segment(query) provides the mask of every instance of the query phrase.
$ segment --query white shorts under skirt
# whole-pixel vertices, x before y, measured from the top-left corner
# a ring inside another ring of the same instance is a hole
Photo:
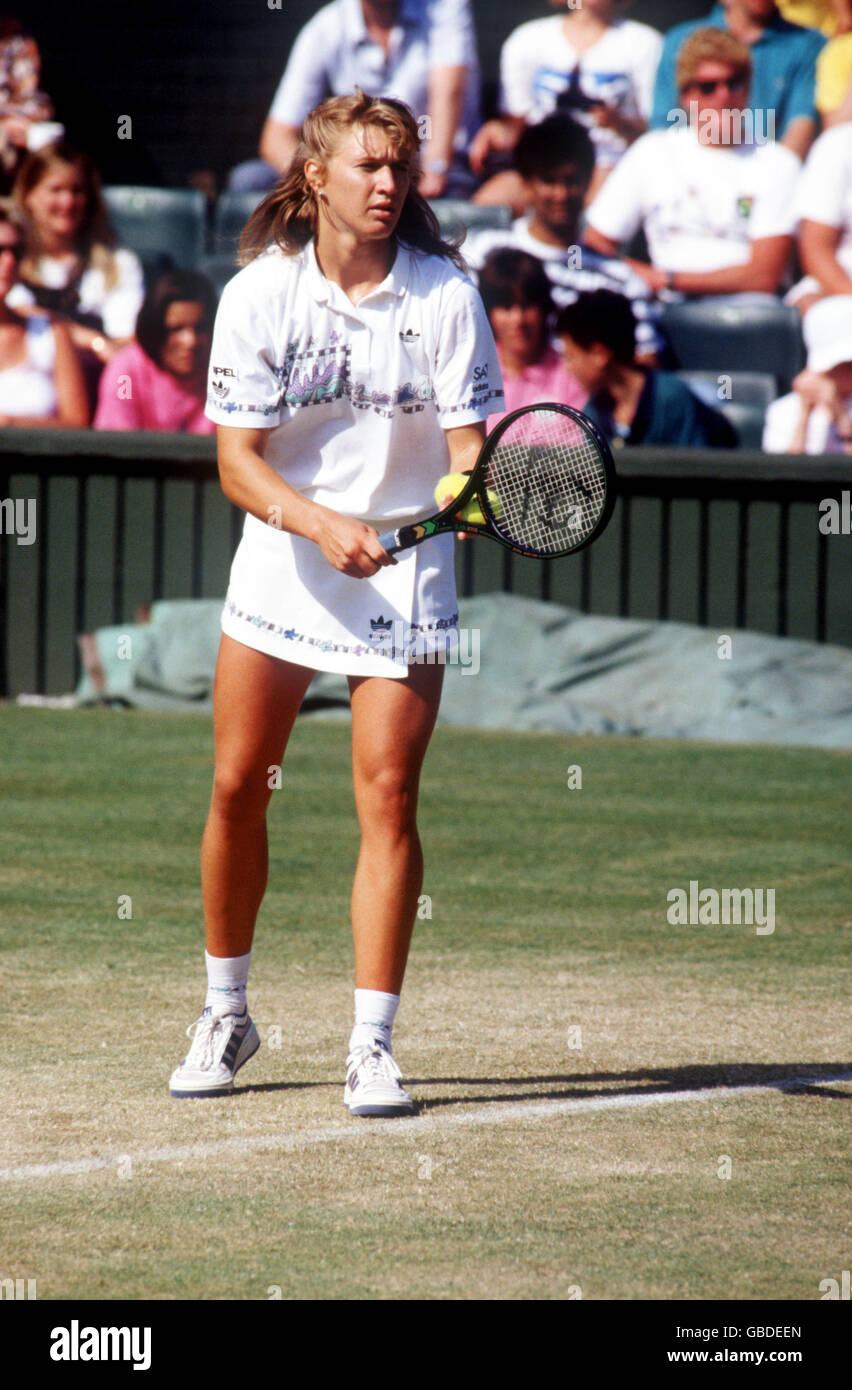
[[[373,578],[353,579],[332,568],[314,542],[276,530],[250,516],[233,562],[221,630],[238,642],[281,659],[316,670],[342,674],[404,678],[412,664],[432,653],[443,651],[458,641],[458,617],[454,569],[454,536],[436,536],[397,556],[397,565],[381,568]],[[388,525],[375,523],[380,532]]]

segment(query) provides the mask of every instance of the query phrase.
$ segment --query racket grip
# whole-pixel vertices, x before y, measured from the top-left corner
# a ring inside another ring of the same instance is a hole
[[[379,542],[388,554],[393,554],[403,548],[403,544],[401,541],[401,531],[392,530],[384,533],[379,536]]]

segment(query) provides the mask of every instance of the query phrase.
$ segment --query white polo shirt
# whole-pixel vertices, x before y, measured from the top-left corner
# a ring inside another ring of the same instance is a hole
[[[320,272],[312,243],[296,255],[285,255],[276,248],[257,258],[227,283],[220,302],[212,343],[207,414],[217,425],[269,429],[265,461],[306,498],[382,530],[423,519],[435,513],[434,486],[450,466],[445,430],[483,420],[503,406],[502,384],[495,345],[480,296],[468,278],[448,260],[399,246],[391,271],[380,285],[356,305]],[[352,674],[405,676],[405,658],[383,646],[388,631],[440,632],[456,624],[452,536],[435,537],[400,555],[397,563],[369,579],[355,580],[334,570],[315,543],[275,528],[249,515],[234,562],[222,628],[240,642],[299,664]]]
[[[297,35],[269,113],[270,118],[287,125],[300,126],[311,109],[328,96],[350,94],[357,85],[369,95],[394,97],[406,103],[418,118],[427,113],[429,72],[436,67],[467,66],[468,78],[465,101],[455,141],[456,149],[465,152],[479,125],[479,69],[470,0],[401,0],[398,21],[392,32],[388,53],[367,34],[361,0],[333,0],[314,15]]]
[[[753,240],[795,233],[794,197],[801,166],[794,153],[775,143],[712,148],[702,144],[693,128],[681,127],[644,134],[627,152],[610,175],[587,212],[587,225],[624,245],[644,226],[652,265],[666,271],[710,271],[749,262]]]

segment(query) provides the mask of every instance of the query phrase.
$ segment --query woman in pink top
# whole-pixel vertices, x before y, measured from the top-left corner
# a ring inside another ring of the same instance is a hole
[[[494,335],[502,371],[506,411],[488,418],[489,431],[508,412],[539,402],[557,402],[578,408],[584,404],[588,393],[564,366],[561,354],[550,340],[549,326],[554,310],[549,279],[541,262],[530,254],[507,247],[494,250],[487,258],[479,274],[479,288]]]
[[[94,427],[98,429],[171,431],[213,435],[216,426],[204,416],[205,394],[212,330],[216,309],[216,293],[210,281],[200,273],[177,269],[160,277],[147,293],[137,320],[135,341],[115,354],[101,375]]]

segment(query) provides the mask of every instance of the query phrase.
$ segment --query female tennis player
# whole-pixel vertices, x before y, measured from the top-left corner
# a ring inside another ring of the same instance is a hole
[[[244,266],[223,292],[213,338],[208,416],[217,423],[220,477],[225,494],[248,513],[225,604],[214,694],[215,778],[202,852],[208,994],[189,1053],[170,1079],[172,1096],[222,1095],[260,1044],[245,998],[255,921],[267,880],[266,810],[271,793],[270,767],[280,764],[298,710],[316,670],[345,673],[351,693],[354,791],[362,838],[351,899],[355,960],[355,1024],[350,1040],[344,1101],[352,1115],[397,1115],[413,1109],[391,1051],[391,1036],[424,872],[416,816],[420,770],[437,714],[444,667],[410,660],[444,644],[457,627],[452,536],[437,537],[393,559],[378,542],[379,531],[418,520],[434,509],[434,487],[443,474],[472,468],[484,437],[486,416],[501,406],[502,390],[495,346],[480,298],[454,248],[442,241],[434,215],[417,192],[417,122],[405,105],[357,94],[324,101],[307,117],[292,170],[256,210],[242,237]]]

